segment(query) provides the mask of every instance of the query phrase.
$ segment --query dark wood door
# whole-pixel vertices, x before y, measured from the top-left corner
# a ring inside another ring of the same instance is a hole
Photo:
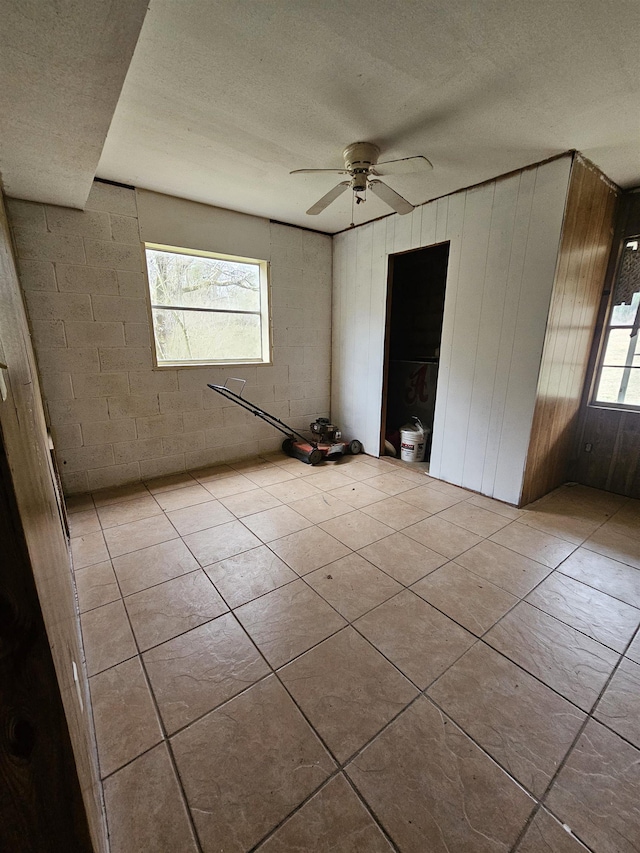
[[[0,851],[11,853],[88,853],[92,849],[64,712],[35,586],[1,434],[0,435]]]

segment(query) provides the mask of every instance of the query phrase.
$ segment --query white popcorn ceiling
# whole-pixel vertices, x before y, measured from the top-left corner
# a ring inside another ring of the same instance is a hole
[[[623,188],[640,184],[638,145],[640,65],[638,42],[640,7],[634,0],[485,0],[306,0],[300,4],[289,0],[152,0],[120,99],[119,93],[146,5],[142,0],[99,0],[87,3],[0,0],[3,25],[0,37],[0,170],[7,195],[78,207],[84,206],[94,172],[100,177],[332,233],[347,228],[351,220],[351,193],[345,193],[317,218],[304,212],[340,179],[331,175],[288,176],[291,168],[340,166],[343,146],[360,139],[380,144],[384,159],[422,154],[433,160],[434,172],[387,179],[415,205],[577,147]],[[390,212],[380,200],[372,197],[354,211],[357,224]]]
[[[374,141],[384,150],[380,160],[422,154],[433,160],[434,172],[387,179],[389,183],[415,205],[576,147],[623,187],[639,184],[638,129],[640,110],[640,7],[634,0],[558,2],[554,0],[478,2],[474,0],[306,0],[300,4],[289,0],[180,0],[152,0],[100,161],[98,176],[203,202],[331,232],[347,228],[351,220],[351,193],[346,193],[319,216],[307,216],[304,211],[341,179],[331,175],[288,176],[289,170],[306,167],[340,167],[342,147],[356,140]],[[372,196],[356,209],[356,224],[389,213],[390,209]]]
[[[85,3],[66,0],[50,3],[39,0],[0,0],[0,174],[6,194],[14,197],[80,208],[85,206],[107,133],[144,18],[147,0],[94,0]]]

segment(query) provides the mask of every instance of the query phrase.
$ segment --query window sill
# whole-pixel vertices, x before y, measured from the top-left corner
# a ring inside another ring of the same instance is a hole
[[[602,409],[610,411],[614,411],[624,413],[626,412],[633,413],[640,415],[640,406],[632,406],[623,404],[605,403],[593,402],[593,401],[588,404],[588,408],[597,409]]]

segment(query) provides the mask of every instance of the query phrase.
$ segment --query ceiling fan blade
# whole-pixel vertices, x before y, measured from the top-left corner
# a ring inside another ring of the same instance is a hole
[[[426,157],[420,155],[407,158],[381,162],[374,167],[375,173],[381,175],[399,175],[412,174],[431,170],[433,167],[431,163]]]
[[[409,213],[414,210],[414,206],[401,196],[394,190],[386,184],[382,182],[373,180],[369,182],[368,186],[370,190],[388,205],[401,215]]]
[[[343,193],[350,185],[350,181],[346,181],[340,183],[337,185],[320,199],[310,208],[305,212],[309,215],[316,215],[320,213],[331,203]]]
[[[304,174],[321,173],[344,174],[348,174],[348,172],[344,170],[334,169],[299,169],[290,172],[289,174]]]

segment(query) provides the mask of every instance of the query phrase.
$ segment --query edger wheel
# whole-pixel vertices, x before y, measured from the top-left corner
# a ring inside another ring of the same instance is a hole
[[[363,452],[363,447],[362,443],[358,440],[352,440],[349,445],[349,452],[353,455],[359,454]]]

